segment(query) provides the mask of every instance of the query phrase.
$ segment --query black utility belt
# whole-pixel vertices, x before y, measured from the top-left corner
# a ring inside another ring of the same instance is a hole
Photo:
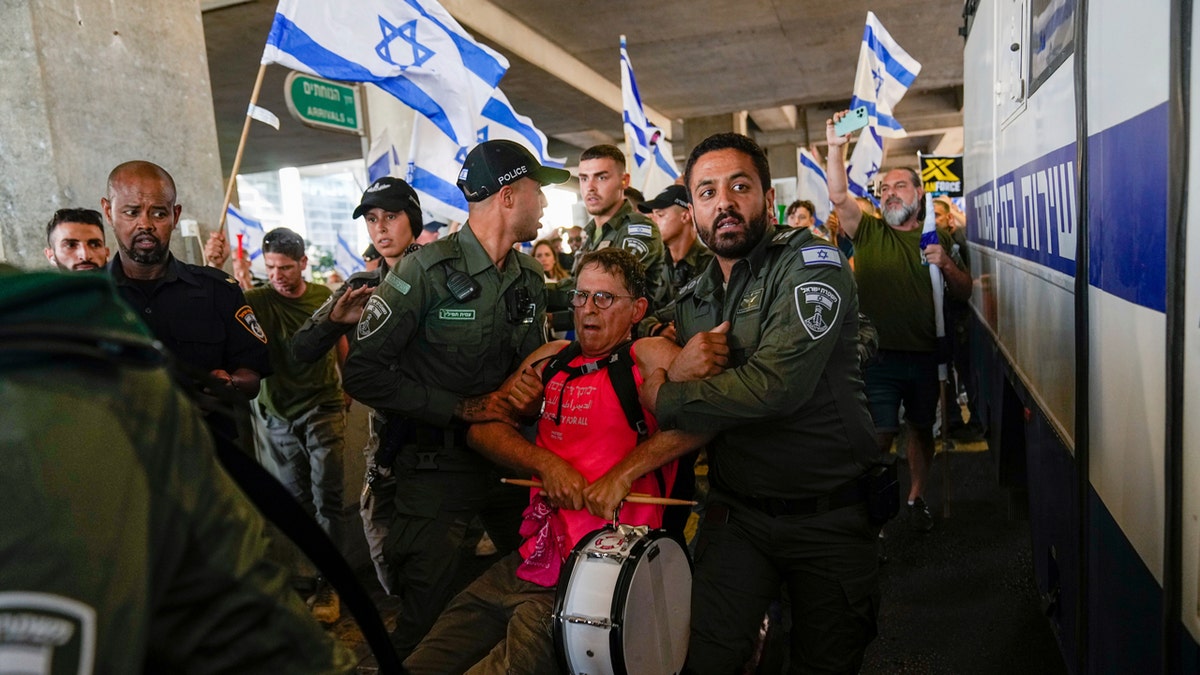
[[[778,498],[752,497],[730,494],[731,498],[747,506],[773,517],[786,516],[801,516],[814,515],[862,503],[865,499],[860,482],[857,478],[840,486],[828,494],[813,497],[792,499]]]
[[[723,490],[732,499],[744,505],[762,512],[770,517],[816,515],[866,502],[869,520],[874,524],[881,525],[894,516],[898,510],[899,498],[897,474],[894,462],[873,466],[860,476],[844,483],[829,493],[821,496],[796,499],[749,497]]]
[[[447,448],[465,448],[467,444],[467,425],[453,424],[449,427],[444,427],[418,422],[409,422],[410,428],[406,439],[406,444],[412,444],[420,447]]]
[[[392,466],[396,463],[419,470],[454,470],[461,465],[470,466],[476,463],[472,453],[467,446],[467,425],[456,423],[443,427],[415,421],[398,416],[388,416],[381,434],[380,445],[375,456],[377,466]]]

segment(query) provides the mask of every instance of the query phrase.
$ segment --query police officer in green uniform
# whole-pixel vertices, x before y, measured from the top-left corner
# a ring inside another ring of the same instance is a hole
[[[586,149],[580,156],[579,171],[580,189],[585,208],[592,218],[585,226],[583,247],[575,255],[577,269],[583,254],[612,245],[630,251],[645,267],[649,286],[647,295],[651,312],[669,302],[672,292],[669,273],[665,265],[664,245],[657,225],[638,211],[626,197],[624,191],[629,182],[624,152],[612,145],[599,145]],[[579,274],[575,268],[573,275]]]
[[[512,551],[520,542],[518,527],[528,494],[499,484],[499,469],[465,445],[467,423],[510,419],[513,405],[493,393],[528,354],[545,342],[544,282],[540,263],[513,250],[513,243],[535,239],[545,203],[540,187],[568,179],[568,171],[544,167],[523,147],[509,140],[480,143],[466,158],[458,183],[469,204],[469,219],[460,231],[403,258],[370,298],[359,321],[344,372],[344,387],[353,397],[389,416],[383,442],[399,448],[393,467],[396,478],[396,514],[383,550],[394,577],[391,587],[402,599],[393,641],[403,658],[415,647],[458,588],[454,586],[461,556],[473,554],[462,546],[464,531],[477,515],[502,555]]]
[[[187,264],[176,259],[169,251],[170,238],[178,222],[182,207],[176,201],[176,186],[171,176],[161,167],[146,161],[130,161],[115,167],[108,177],[106,195],[101,201],[102,210],[113,228],[120,252],[109,261],[108,269],[122,298],[176,359],[199,376],[210,375],[249,400],[258,394],[261,378],[271,374],[267,338],[235,280],[218,269]],[[215,411],[205,416],[219,443],[233,443],[237,436],[233,419]]]
[[[210,436],[194,406],[172,384],[149,332],[116,296],[110,281],[102,275],[23,274],[0,264],[0,409],[4,409],[5,431],[0,436],[0,491],[6,504],[0,511],[0,628],[0,662],[22,672],[67,673],[211,672],[264,673],[350,673],[357,660],[319,627],[289,585],[287,573],[264,559],[263,519],[215,462]]]
[[[806,231],[771,226],[773,197],[766,155],[749,137],[721,133],[706,139],[692,152],[685,172],[695,223],[717,259],[679,294],[676,321],[679,341],[687,343],[668,373],[660,370],[647,379],[641,395],[654,406],[661,428],[716,434],[709,448],[710,501],[697,538],[688,670],[697,673],[735,673],[749,659],[764,612],[785,582],[792,600],[791,667],[798,671],[857,672],[866,646],[874,636],[878,598],[876,528],[869,520],[862,483],[878,456],[856,352],[857,300],[854,278],[841,252]]]

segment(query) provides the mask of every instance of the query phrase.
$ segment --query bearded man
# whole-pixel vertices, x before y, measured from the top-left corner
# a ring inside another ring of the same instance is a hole
[[[130,161],[115,167],[108,177],[106,195],[101,200],[102,211],[112,227],[120,252],[111,259],[107,268],[123,300],[150,329],[153,334],[188,372],[193,374],[200,388],[219,386],[249,399],[258,394],[261,378],[271,374],[266,335],[235,280],[220,269],[190,265],[177,260],[169,250],[170,238],[179,221],[182,206],[176,202],[175,181],[165,169],[147,161]],[[202,406],[209,409],[206,420],[218,443],[233,442],[238,435],[232,418],[214,411],[216,401],[202,401]]]
[[[924,194],[918,173],[909,167],[888,170],[879,186],[883,220],[862,211],[858,202],[849,195],[843,155],[849,136],[837,136],[832,125],[844,115],[840,112],[827,122],[827,140],[830,146],[827,173],[830,196],[843,231],[854,241],[855,274],[863,311],[879,331],[879,357],[865,370],[866,389],[881,451],[888,452],[900,428],[899,409],[902,403],[909,428],[907,456],[912,480],[908,497],[910,528],[921,532],[933,529],[933,518],[923,498],[934,453],[933,429],[938,401],[937,346],[933,294],[927,265],[941,268],[949,296],[966,301],[970,296],[972,280],[963,265],[951,257],[952,242],[949,232],[938,231],[938,242],[921,247],[924,212]]]
[[[705,514],[696,537],[688,661],[684,671],[698,675],[738,673],[751,656],[765,610],[786,584],[791,600],[791,672],[858,672],[866,646],[875,636],[879,590],[876,539],[880,517],[872,520],[863,484],[879,460],[857,357],[858,303],[852,274],[842,253],[807,229],[781,228],[772,223],[771,212],[775,197],[765,151],[747,136],[729,133],[710,136],[693,149],[685,169],[690,211],[700,237],[715,257],[676,298],[676,339],[685,345],[666,371],[658,370],[647,377],[639,393],[645,407],[655,413],[661,429],[714,435],[708,449],[710,489]],[[628,475],[637,475],[672,458],[643,443],[617,465]],[[610,499],[592,513],[616,505]]]

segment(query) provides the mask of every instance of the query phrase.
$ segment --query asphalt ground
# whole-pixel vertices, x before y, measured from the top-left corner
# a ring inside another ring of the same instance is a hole
[[[994,455],[983,442],[957,444],[948,455],[938,452],[926,496],[936,524],[930,533],[911,531],[903,503],[900,514],[883,528],[883,551],[887,561],[881,567],[881,601],[878,638],[867,649],[862,672],[882,674],[979,675],[1014,673],[1056,675],[1067,673],[1051,626],[1041,610],[1041,601],[1034,580],[1025,494],[997,486]],[[907,464],[900,460],[901,495],[908,494]]]
[[[884,529],[881,549],[886,560],[881,566],[881,601],[878,636],[866,651],[862,674],[983,675],[1012,673],[1058,675],[1067,673],[1052,630],[1041,610],[1041,602],[1033,580],[1029,527],[1023,493],[998,487],[993,456],[984,443],[954,443],[948,456],[938,451],[926,499],[936,520],[932,532],[915,532],[908,527],[906,507]],[[354,621],[346,615],[329,630],[361,657],[360,673],[378,672]],[[389,629],[394,623],[397,602],[381,591],[371,568],[363,568],[359,576],[373,596]],[[468,574],[478,574],[495,561],[496,556],[474,558]],[[902,496],[908,492],[908,475],[906,462],[899,460]],[[950,479],[947,499],[947,465]]]

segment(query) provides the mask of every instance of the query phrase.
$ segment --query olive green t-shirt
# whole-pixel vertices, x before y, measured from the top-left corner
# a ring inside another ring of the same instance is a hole
[[[274,373],[263,380],[257,400],[271,414],[282,419],[293,420],[312,408],[324,404],[341,404],[342,395],[337,367],[336,349],[331,349],[320,359],[311,363],[299,361],[293,355],[290,343],[292,336],[305,322],[331,296],[331,291],[324,285],[308,283],[305,293],[297,299],[286,298],[269,286],[252,289],[246,292],[246,299],[269,339],[267,344]]]
[[[921,230],[899,231],[872,215],[864,214],[853,239],[855,254],[855,276],[858,286],[861,312],[873,322],[878,331],[880,349],[923,352],[935,352],[937,346],[932,287],[929,266],[923,265],[920,247]],[[938,230],[940,244],[949,252],[953,244],[945,231]]]

